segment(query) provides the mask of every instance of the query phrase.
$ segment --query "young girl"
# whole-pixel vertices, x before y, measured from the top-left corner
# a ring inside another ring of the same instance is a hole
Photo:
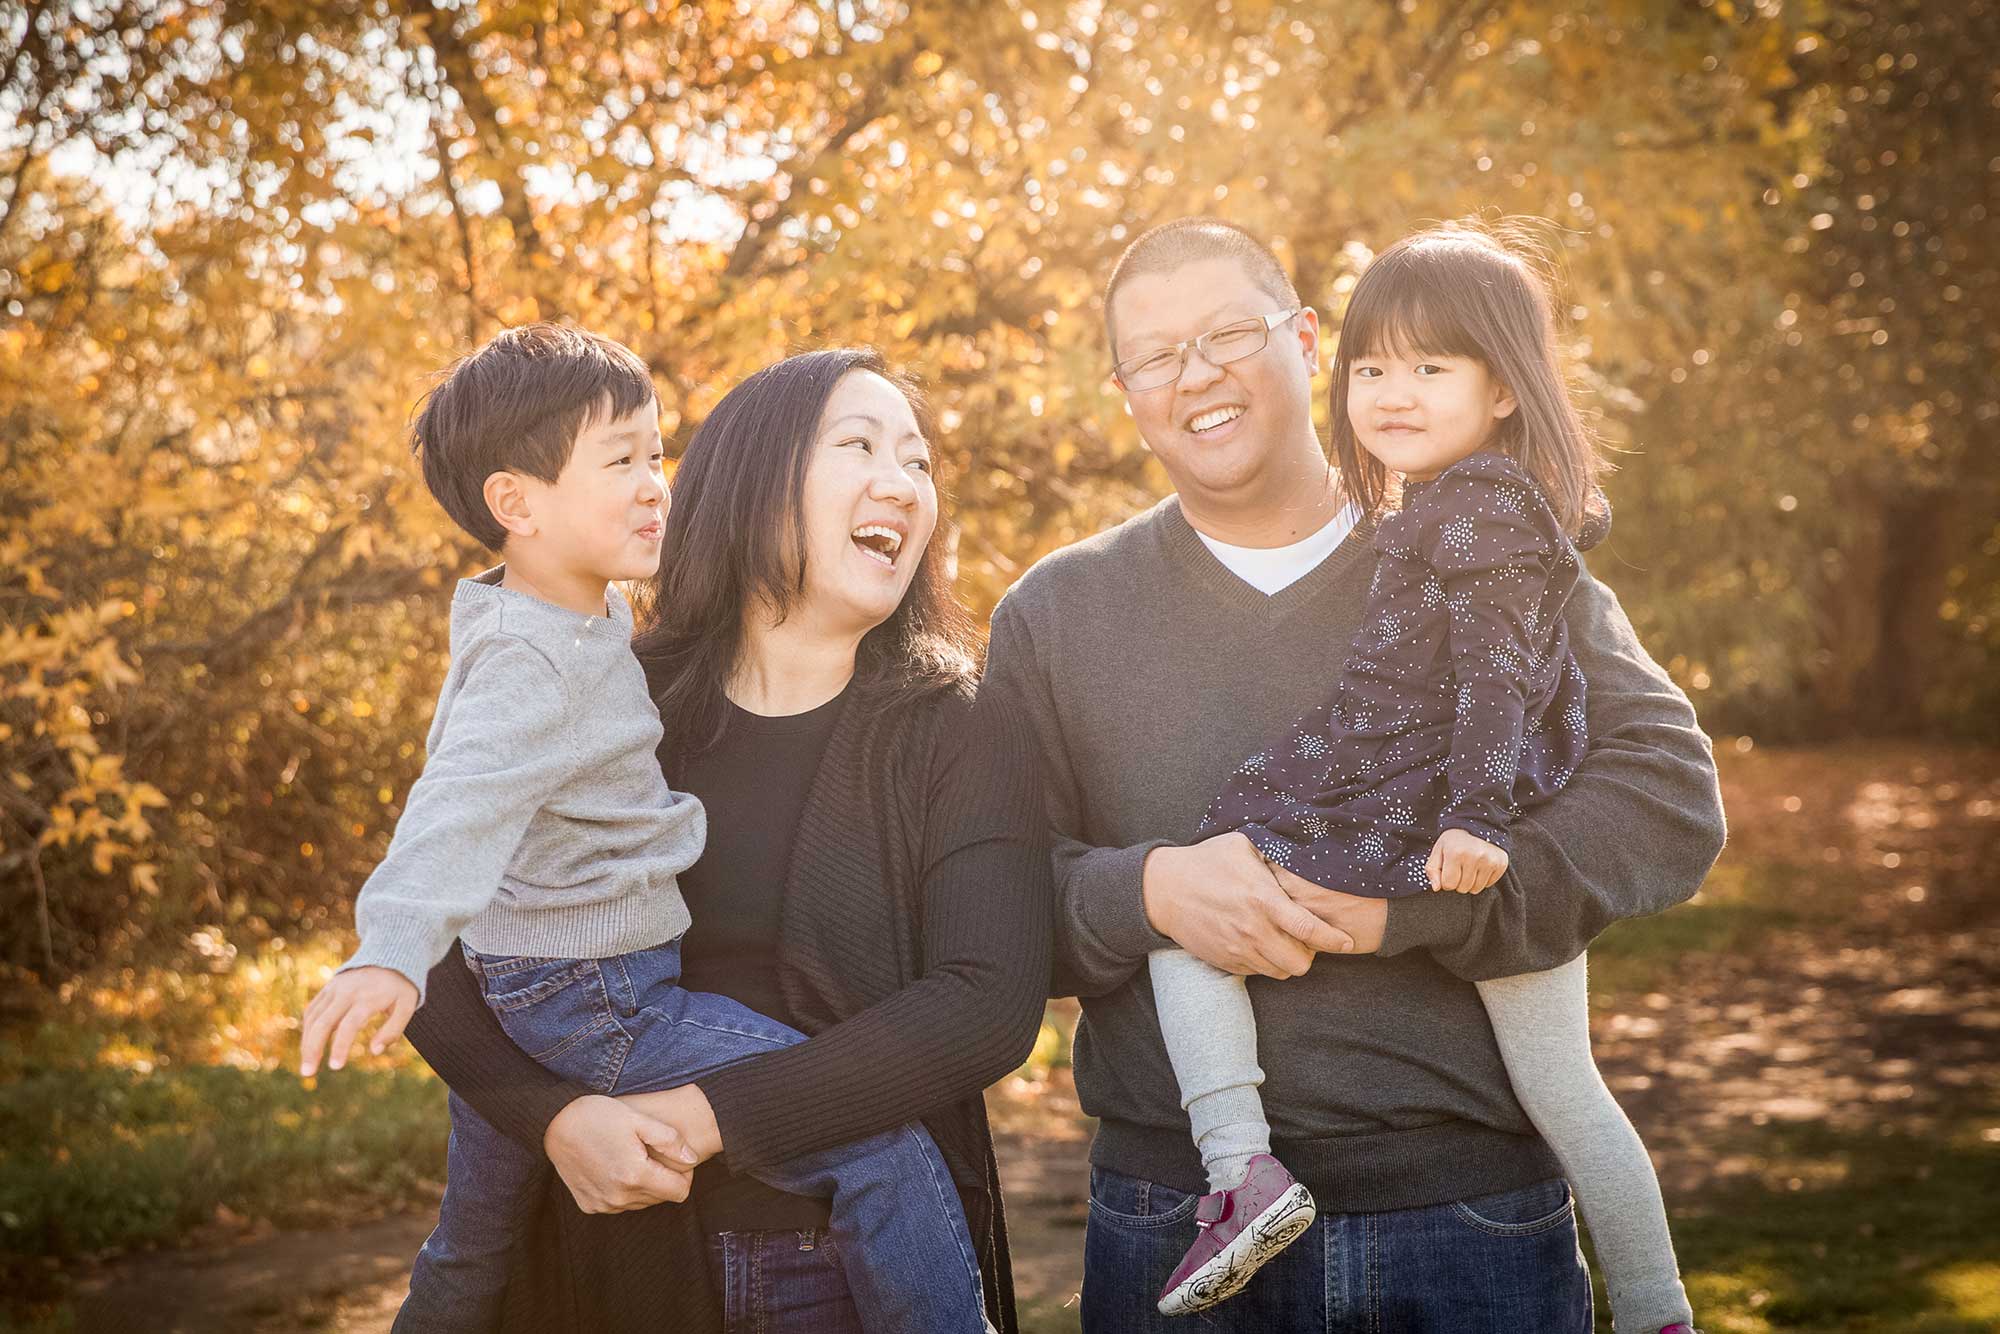
[[[1569,648],[1563,610],[1581,572],[1576,554],[1609,530],[1592,442],[1567,396],[1554,352],[1548,299],[1532,268],[1481,230],[1454,225],[1412,235],[1380,255],[1357,283],[1341,334],[1331,393],[1336,453],[1347,492],[1365,513],[1379,514],[1378,565],[1365,614],[1330,702],[1301,718],[1281,742],[1244,763],[1208,812],[1198,838],[1238,828],[1274,866],[1335,890],[1386,897],[1430,891],[1481,892],[1504,875],[1512,816],[1562,788],[1586,754],[1585,682]],[[1590,1055],[1584,958],[1545,972],[1477,984],[1517,1096],[1574,1184],[1606,1274],[1618,1330],[1690,1334],[1691,1311],[1679,1279],[1657,1183],[1643,1145],[1605,1087]],[[1269,1153],[1254,1021],[1244,982],[1175,949],[1149,959],[1161,1026],[1212,1190],[1196,1210],[1202,1232],[1159,1298],[1163,1314],[1199,1311],[1227,1298],[1313,1221],[1312,1198]]]

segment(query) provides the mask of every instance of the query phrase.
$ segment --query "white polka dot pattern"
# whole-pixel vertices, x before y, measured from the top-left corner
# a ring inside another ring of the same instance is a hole
[[[1441,827],[1461,827],[1506,849],[1510,822],[1520,810],[1555,794],[1573,775],[1588,745],[1585,681],[1569,649],[1563,613],[1582,569],[1540,488],[1515,462],[1501,455],[1480,452],[1428,482],[1406,485],[1403,509],[1384,518],[1374,538],[1378,559],[1367,609],[1332,699],[1296,722],[1288,735],[1245,762],[1207,812],[1200,836],[1241,828],[1272,861],[1320,884],[1354,893],[1391,897],[1429,890],[1425,861]],[[1595,515],[1581,545],[1601,540],[1609,520]]]

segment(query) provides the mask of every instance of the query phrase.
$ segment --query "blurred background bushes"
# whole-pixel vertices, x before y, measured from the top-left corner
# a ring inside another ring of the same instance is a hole
[[[407,413],[436,370],[502,325],[558,317],[610,332],[650,360],[676,446],[733,380],[792,349],[831,341],[876,342],[938,395],[964,595],[982,613],[1037,556],[1127,515],[1165,489],[1108,384],[1096,292],[1117,251],[1147,224],[1214,211],[1274,239],[1331,328],[1367,255],[1419,223],[1479,211],[1544,217],[1579,378],[1617,457],[1615,538],[1593,562],[1714,730],[1772,739],[2000,734],[1997,279],[2000,14],[1991,2],[1360,2],[879,4],[866,0],[614,5],[51,0],[0,10],[0,865],[0,959],[47,983],[163,959],[200,966],[205,940],[262,953],[348,926],[350,896],[383,846],[411,779],[443,661],[447,590],[485,559],[434,510],[406,454]]]

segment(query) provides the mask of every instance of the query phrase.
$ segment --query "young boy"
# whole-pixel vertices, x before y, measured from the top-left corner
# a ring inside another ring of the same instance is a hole
[[[675,877],[700,855],[706,830],[698,801],[668,788],[655,754],[663,729],[629,642],[633,613],[613,581],[650,577],[658,568],[667,498],[654,392],[648,369],[630,350],[595,334],[541,323],[502,333],[458,364],[429,396],[413,432],[428,487],[452,518],[506,563],[458,585],[451,612],[451,662],[429,735],[426,769],[411,790],[387,855],[362,888],[356,912],[361,945],[304,1012],[301,1071],[310,1077],[331,1037],[330,1068],[339,1069],[365,1024],[387,1014],[371,1045],[378,1052],[403,1032],[429,972],[457,939],[508,1036],[552,1071],[609,1095],[674,1087],[732,1061],[799,1041],[800,1035],[725,998],[679,988],[679,940],[690,920]],[[756,1174],[782,1191],[833,1197],[832,1227],[863,1324],[870,1330],[977,1331],[983,1328],[979,1274],[965,1221],[949,1191],[892,1188],[895,1184],[949,1180],[935,1146],[919,1127],[908,1126]],[[454,1096],[447,1185],[439,1225],[419,1253],[398,1328],[488,1330],[498,1322],[508,1253],[540,1156],[506,1138]]]

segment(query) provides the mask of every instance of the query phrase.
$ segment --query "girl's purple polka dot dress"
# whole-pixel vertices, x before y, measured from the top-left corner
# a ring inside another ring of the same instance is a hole
[[[1483,451],[1462,460],[1431,481],[1406,485],[1402,509],[1383,518],[1374,538],[1378,561],[1365,613],[1332,700],[1298,719],[1285,739],[1244,762],[1205,815],[1199,838],[1240,828],[1268,859],[1326,888],[1389,898],[1430,889],[1424,863],[1442,828],[1458,827],[1507,850],[1509,822],[1520,809],[1553,795],[1567,782],[1587,750],[1585,681],[1569,648],[1564,610],[1581,573],[1576,551],[1596,545],[1609,530],[1608,512],[1593,513],[1575,544],[1563,531],[1538,484],[1510,457]]]

